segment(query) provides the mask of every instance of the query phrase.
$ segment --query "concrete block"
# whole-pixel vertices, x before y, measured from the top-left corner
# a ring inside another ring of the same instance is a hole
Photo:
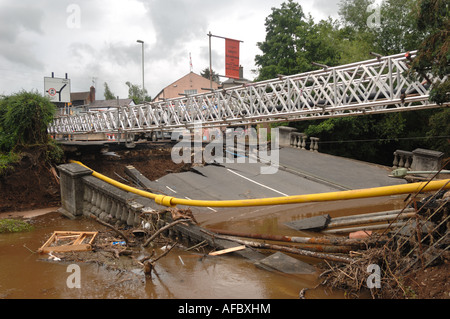
[[[293,257],[287,255],[281,252],[277,252],[255,263],[256,266],[267,270],[276,270],[284,273],[295,274],[312,274],[316,272],[315,267],[307,263],[301,261]]]
[[[327,226],[331,219],[329,215],[325,214],[326,215],[317,216],[294,221],[285,223],[285,225],[296,230],[303,231],[319,231],[327,227]]]

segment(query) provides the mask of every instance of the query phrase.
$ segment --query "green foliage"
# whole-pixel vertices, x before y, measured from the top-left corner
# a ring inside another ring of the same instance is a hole
[[[429,142],[433,149],[439,150],[447,154],[450,154],[450,108],[446,107],[448,108],[443,109],[431,116],[429,120],[429,126],[430,128],[426,135],[430,137],[437,136],[447,136],[447,138],[443,138],[435,139],[431,138]]]
[[[254,57],[259,73],[257,80],[275,78],[278,74],[289,75],[313,70],[312,61],[331,66],[345,64],[374,58],[370,52],[388,55],[419,49],[418,54],[412,65],[411,74],[425,79],[430,72],[435,77],[442,77],[450,73],[450,56],[448,30],[450,30],[448,0],[384,0],[380,3],[374,0],[340,0],[339,9],[340,20],[336,21],[329,19],[316,22],[306,16],[300,4],[289,0],[277,8],[272,8],[272,12],[266,19],[266,36],[264,41],[257,44],[263,53]],[[340,118],[288,123],[309,136],[320,137],[320,149],[324,152],[388,165],[392,164],[392,153],[397,149],[412,150],[416,148],[427,148],[442,151],[450,155],[449,139],[441,136],[450,136],[450,113],[448,109],[429,110]],[[437,103],[447,103],[450,98],[450,79],[433,83],[430,100]],[[367,23],[379,12],[379,25]]]
[[[265,42],[258,42],[257,45],[263,54],[255,56],[255,62],[259,69],[259,75],[258,80],[274,78],[279,74],[289,75],[299,73],[303,70],[298,66],[297,55],[297,51],[303,49],[296,46],[299,39],[297,33],[297,28],[305,28],[306,23],[304,14],[301,5],[289,0],[281,5],[281,8],[272,8],[272,13],[265,19],[266,35]]]
[[[144,89],[141,88],[137,85],[130,83],[132,82],[127,81],[125,84],[127,85],[129,89],[128,94],[128,98],[133,99],[133,100],[135,104],[141,104],[145,102],[149,102],[151,101],[151,97],[147,95],[147,91],[144,87]]]
[[[416,26],[416,16],[415,14],[416,0],[385,0],[378,4],[373,0],[344,0],[339,3],[341,21],[350,43],[355,42],[363,45],[360,49],[365,51],[366,54],[371,51],[384,55],[396,54],[410,50],[414,50],[418,48],[423,39],[424,35]],[[369,22],[379,22],[379,25],[369,25]],[[379,13],[379,21],[375,21],[375,15]]]
[[[210,70],[208,66],[207,68],[203,69],[203,71],[199,74],[203,77],[209,80],[210,78]],[[220,79],[218,74],[213,70],[212,71],[212,81],[217,82],[215,83],[220,83]]]
[[[416,22],[418,29],[427,35],[419,48],[419,52],[413,62],[412,70],[419,74],[421,78],[427,79],[426,73],[430,73],[434,76],[442,78],[450,73],[450,39],[449,35],[450,25],[450,9],[447,1],[443,0],[421,0],[419,3],[419,8]],[[432,87],[430,94],[430,100],[439,104],[450,102],[450,80],[448,77],[444,82],[438,81]]]
[[[48,99],[35,92],[30,92],[22,91],[8,96],[3,96],[0,100],[0,176],[8,171],[13,169],[13,164],[17,163],[21,158],[20,151],[33,146],[37,146],[46,152],[45,160],[52,162],[61,163],[65,152],[48,136],[47,128],[53,118],[56,109],[53,103]]]
[[[46,144],[48,140],[47,127],[52,120],[55,112],[55,106],[46,98],[35,92],[30,92],[23,91],[9,96],[3,97],[0,101],[0,151],[7,152],[11,151],[18,145]]]
[[[46,160],[49,162],[59,164],[63,163],[64,159],[64,152],[62,148],[52,139],[50,139],[47,144],[46,151]]]
[[[105,81],[104,83],[104,96],[105,100],[112,100],[116,99],[116,98],[115,94],[111,91],[107,83]]]
[[[33,227],[29,224],[23,221],[15,219],[0,219],[0,233],[9,233],[20,232],[29,231],[33,229]]]
[[[311,16],[306,17],[301,6],[291,0],[281,5],[281,8],[272,8],[272,12],[266,19],[265,25],[266,29],[266,37],[264,42],[258,42],[257,45],[263,54],[255,56],[255,62],[258,67],[259,76],[257,80],[263,80],[277,77],[279,74],[288,75],[309,71],[318,68],[312,65],[312,62],[333,66],[339,64],[339,55],[334,46],[334,34],[337,25],[331,19],[321,21],[316,24]]]
[[[4,154],[0,152],[0,176],[5,173],[13,169],[13,164],[18,162],[20,160],[20,156],[17,154],[13,152],[9,152],[5,154]]]
[[[352,30],[356,33],[362,33],[368,31],[367,20],[372,13],[367,9],[376,2],[373,0],[342,0],[339,4],[339,16],[341,17],[341,21],[344,27],[347,27]]]
[[[382,2],[380,10],[381,15],[380,20],[380,27],[372,29],[377,48],[377,52],[384,55],[390,55],[418,49],[425,36],[425,32],[418,29],[416,23],[416,0],[386,0]]]

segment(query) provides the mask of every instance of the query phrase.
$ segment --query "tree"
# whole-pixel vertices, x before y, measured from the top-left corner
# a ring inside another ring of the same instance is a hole
[[[417,28],[415,14],[416,0],[386,0],[382,2],[380,10],[380,27],[371,29],[374,34],[374,38],[378,49],[377,49],[380,54],[387,55],[395,54],[418,49],[424,37],[424,32]]]
[[[312,62],[333,66],[338,65],[340,56],[334,40],[337,27],[337,23],[331,19],[325,20],[315,23],[311,15],[305,16],[302,6],[290,0],[281,5],[281,8],[272,8],[272,13],[265,19],[266,33],[265,41],[257,43],[263,54],[255,56],[255,64],[260,68],[258,69],[259,75],[257,80],[262,80],[277,77],[278,74],[289,75],[310,71],[318,67],[312,66]]]
[[[298,50],[296,59],[300,72],[304,72],[321,67],[312,66],[312,62],[314,62],[329,66],[335,66],[339,64],[340,57],[340,53],[338,52],[335,40],[338,24],[330,18],[317,23],[316,24],[310,14],[305,24],[304,24],[296,28],[296,33],[298,40],[296,41]]]
[[[262,55],[255,56],[255,63],[259,68],[259,75],[257,80],[262,80],[276,77],[279,74],[289,75],[298,73],[302,70],[298,67],[297,54],[297,36],[296,32],[298,27],[302,26],[306,23],[304,19],[305,17],[302,6],[290,0],[281,4],[281,8],[272,8],[272,13],[266,18],[265,22],[266,34],[265,41],[257,43],[258,48],[262,51]]]
[[[338,13],[341,18],[341,22],[344,27],[348,27],[352,29],[356,33],[362,33],[367,31],[368,27],[367,22],[372,13],[371,8],[375,8],[374,6],[375,0],[342,0],[339,4],[339,9]]]
[[[384,55],[388,55],[395,54],[417,49],[423,38],[423,33],[417,27],[415,23],[415,12],[416,0],[385,0],[378,4],[373,0],[342,0],[339,5],[339,13],[344,31],[352,42],[361,44],[366,54],[371,51]]]
[[[209,80],[210,78],[210,70],[208,66],[207,68],[203,69],[203,71],[199,74],[203,77]],[[220,79],[218,74],[213,70],[212,71],[212,81],[213,81],[219,84],[220,83]]]
[[[105,81],[104,83],[104,96],[105,100],[111,100],[116,99],[116,98],[115,94],[111,91],[107,83]]]
[[[427,34],[424,40],[419,47],[418,53],[412,64],[412,70],[422,77],[426,79],[425,73],[431,73],[434,77],[442,79],[450,73],[450,39],[449,35],[450,25],[450,14],[448,2],[443,0],[421,0],[419,3],[419,8],[416,22],[419,29]],[[437,80],[433,85],[430,94],[430,100],[435,103],[442,104],[450,101],[450,80],[448,77],[445,81]]]
[[[300,5],[290,1],[283,3],[280,8],[272,8],[272,12],[266,19],[266,41],[257,44],[263,53],[254,57],[259,73],[258,80],[274,78],[279,74],[288,75],[312,70],[311,62],[316,62],[330,66],[339,65],[371,59],[370,51],[386,55],[395,54],[419,48],[419,53],[412,63],[411,74],[418,74],[421,82],[430,71],[434,78],[442,78],[449,73],[449,10],[445,0],[383,0],[380,5],[374,0],[342,0],[339,6],[340,21],[329,19],[315,23],[310,16],[306,17]],[[416,148],[427,148],[440,150],[449,154],[448,140],[437,136],[448,136],[450,109],[428,110],[338,118],[330,118],[325,120],[303,121],[288,124],[311,136],[320,137],[322,151],[329,153],[387,165],[392,164],[392,153],[397,149],[412,150]],[[437,103],[447,103],[449,98],[450,85],[448,80],[433,83],[430,99]]]
[[[127,81],[125,84],[129,87],[128,94],[128,98],[133,99],[134,103],[137,104],[141,104],[145,102],[149,102],[151,101],[151,97],[147,95],[147,91],[146,89],[142,89],[139,85],[132,84],[131,82]]]

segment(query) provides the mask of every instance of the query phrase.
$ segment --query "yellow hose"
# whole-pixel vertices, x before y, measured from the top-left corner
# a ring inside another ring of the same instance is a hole
[[[103,175],[93,170],[92,175],[110,184],[129,192],[155,200],[157,204],[170,207],[180,205],[203,207],[239,207],[262,206],[281,205],[298,203],[331,201],[355,199],[377,197],[435,191],[442,189],[450,189],[450,179],[444,180],[406,184],[354,190],[302,195],[298,195],[283,197],[278,197],[242,200],[224,200],[220,201],[214,200],[194,200],[177,198],[165,195],[156,194],[134,188],[121,183]],[[87,166],[80,162],[71,160],[70,162],[79,164],[89,169]]]

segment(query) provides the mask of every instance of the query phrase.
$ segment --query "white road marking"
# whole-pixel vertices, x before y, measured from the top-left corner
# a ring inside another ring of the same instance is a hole
[[[262,187],[266,188],[284,196],[290,196],[279,191],[265,185],[255,181],[238,173],[233,171],[229,169],[226,169],[230,172],[238,176],[256,184]]]
[[[171,191],[176,194],[177,192],[168,186],[165,187],[167,188]]]
[[[219,212],[218,211],[210,207],[205,207],[215,212]],[[191,200],[191,198],[185,196],[186,199]]]

